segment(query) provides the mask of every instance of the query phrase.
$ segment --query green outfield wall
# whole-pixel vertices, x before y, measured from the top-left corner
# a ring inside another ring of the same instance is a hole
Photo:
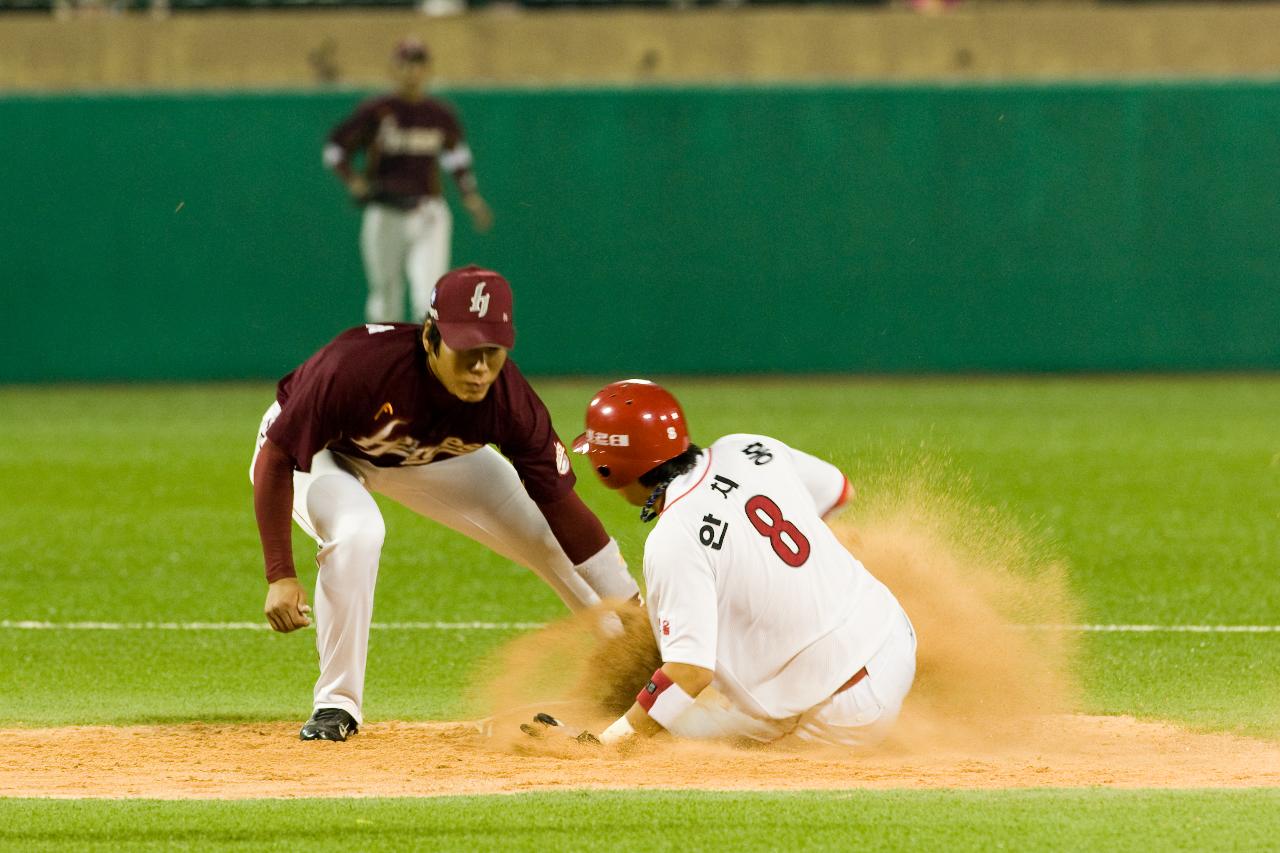
[[[1280,82],[1185,83],[460,91],[452,94],[471,132],[481,183],[499,218],[493,234],[478,238],[458,216],[454,258],[503,269],[517,288],[517,360],[534,373],[881,372],[1275,369],[1280,356]],[[359,214],[319,161],[324,134],[358,100],[358,93],[0,97],[0,290],[0,381],[229,378],[279,376],[342,328],[360,322],[364,288],[356,244]]]

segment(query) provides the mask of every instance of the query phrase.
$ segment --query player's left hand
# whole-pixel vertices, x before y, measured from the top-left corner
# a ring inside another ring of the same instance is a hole
[[[492,227],[494,218],[492,212],[484,198],[476,191],[463,196],[462,201],[469,213],[476,231],[483,234],[488,232]]]
[[[264,614],[274,630],[283,634],[311,625],[310,607],[306,602],[306,594],[296,577],[279,578],[269,585],[267,598],[264,607]]]
[[[347,182],[347,188],[353,200],[358,204],[362,204],[368,201],[372,193],[372,187],[368,179],[362,175],[356,174],[350,177]]]
[[[567,738],[582,744],[598,746],[602,743],[598,737],[588,731],[575,728],[546,713],[537,713],[533,719],[532,723],[521,724],[520,730],[531,737],[540,738],[550,736]]]

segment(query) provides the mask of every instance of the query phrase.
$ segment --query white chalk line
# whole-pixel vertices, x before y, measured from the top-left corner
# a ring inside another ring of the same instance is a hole
[[[95,621],[59,622],[32,620],[0,620],[0,629],[27,630],[188,631],[268,631],[271,627],[265,622],[160,622],[156,621],[118,622]],[[1016,626],[1021,629],[1089,633],[1188,633],[1219,634],[1242,633],[1280,633],[1280,625],[1155,625],[1133,624],[1055,624]],[[526,631],[545,627],[546,623],[537,622],[439,621],[411,621],[407,622],[373,622],[371,627],[378,630],[401,631]]]
[[[0,620],[0,629],[37,630],[109,630],[216,631],[268,631],[272,628],[265,620],[261,622],[97,622],[93,621],[71,622],[53,622],[33,620]],[[473,622],[373,622],[371,628],[382,630],[419,631],[510,631],[531,630],[545,627],[545,623],[535,622]]]

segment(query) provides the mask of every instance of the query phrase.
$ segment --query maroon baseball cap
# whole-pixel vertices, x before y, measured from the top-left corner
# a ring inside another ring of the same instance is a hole
[[[430,59],[427,49],[423,42],[415,38],[407,37],[398,42],[394,51],[394,56],[397,61],[404,62],[426,62]]]
[[[510,286],[504,277],[495,271],[471,265],[447,272],[437,283],[433,291],[428,315],[435,323],[444,342],[454,351],[494,345],[509,349],[514,346],[513,298]]]

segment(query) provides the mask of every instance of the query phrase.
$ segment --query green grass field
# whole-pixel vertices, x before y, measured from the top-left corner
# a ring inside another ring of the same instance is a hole
[[[265,592],[246,472],[256,426],[273,390],[264,384],[228,386],[0,388],[0,621],[0,725],[271,719],[302,720],[309,710],[315,652],[310,632],[287,636],[249,630],[31,630],[12,622],[258,622]],[[976,512],[993,512],[1030,531],[1067,560],[1086,622],[1119,625],[1280,625],[1280,377],[1189,378],[673,380],[699,441],[737,430],[767,433],[834,460],[861,483],[883,482],[921,463],[963,483]],[[1039,791],[998,794],[894,792],[808,795],[574,794],[416,801],[213,803],[0,801],[0,844],[20,848],[152,846],[272,847],[287,844],[366,849],[483,847],[495,844],[542,849],[676,845],[645,835],[669,807],[711,847],[927,847],[1052,849],[1266,847],[1279,835],[1277,792],[1187,792]],[[1086,711],[1169,719],[1205,728],[1280,738],[1280,633],[1152,633],[1086,633],[1081,669]],[[539,622],[562,615],[560,603],[532,575],[385,501],[388,529],[375,612],[376,621]],[[480,660],[514,630],[374,631],[366,695],[368,719],[460,719],[475,711],[463,690]],[[588,479],[581,489],[637,567],[644,531],[630,509]],[[563,437],[575,435],[596,380],[538,382]],[[313,545],[299,533],[294,545],[305,582],[314,580]]]
[[[1273,791],[1230,792],[1154,792],[1021,791],[1017,792],[884,792],[775,794],[726,794],[582,792],[477,798],[210,802],[106,801],[0,801],[0,842],[27,850],[118,850],[122,838],[134,849],[296,850],[300,848],[395,851],[404,849],[570,851],[587,849],[679,851],[692,849],[823,850],[1099,850],[1144,852],[1152,849],[1193,851],[1274,849],[1280,833],[1280,793]]]

